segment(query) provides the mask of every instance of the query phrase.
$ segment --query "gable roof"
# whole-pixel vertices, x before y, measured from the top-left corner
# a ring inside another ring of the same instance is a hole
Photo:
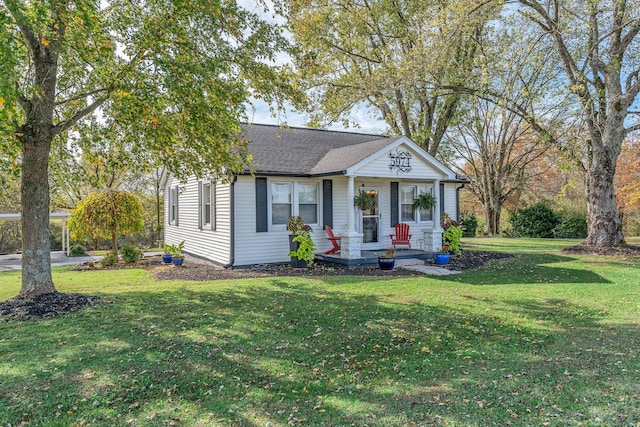
[[[243,135],[249,142],[248,149],[253,157],[252,166],[257,174],[284,175],[325,175],[342,173],[345,169],[379,150],[398,139],[380,135],[291,127],[285,128],[275,125],[252,124],[243,126]]]

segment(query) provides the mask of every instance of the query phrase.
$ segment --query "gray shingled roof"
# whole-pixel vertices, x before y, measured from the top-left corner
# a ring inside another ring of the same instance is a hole
[[[391,143],[396,139],[378,135],[290,127],[285,129],[275,125],[264,125],[254,124],[242,126],[245,132],[244,136],[250,141],[248,148],[253,157],[252,166],[257,174],[301,175],[324,175],[338,173]]]

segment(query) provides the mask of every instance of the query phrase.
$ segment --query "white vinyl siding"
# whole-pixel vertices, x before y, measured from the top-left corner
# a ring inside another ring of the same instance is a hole
[[[192,177],[180,186],[179,216],[180,226],[176,227],[171,226],[165,227],[165,243],[176,244],[185,241],[185,253],[209,260],[221,265],[226,265],[231,262],[230,213],[230,184],[216,184],[211,187],[216,189],[212,194],[212,203],[211,216],[215,224],[215,231],[208,227],[200,229],[198,222],[204,220],[200,218],[203,198],[198,196],[198,181]],[[164,190],[170,193],[171,181]],[[165,203],[169,209],[169,203]]]

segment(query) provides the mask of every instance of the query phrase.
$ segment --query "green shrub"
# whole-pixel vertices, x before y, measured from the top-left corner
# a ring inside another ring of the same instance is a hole
[[[462,212],[460,215],[461,224],[462,228],[462,237],[475,237],[478,226],[478,220],[475,214]]]
[[[462,231],[459,226],[450,226],[444,231],[443,238],[443,242],[444,246],[448,246],[451,253],[457,254],[461,252],[461,245]]]
[[[81,256],[86,254],[86,250],[85,250],[84,246],[83,246],[79,244],[74,244],[76,245],[72,245],[69,249],[69,252],[71,256]]]
[[[298,260],[303,260],[307,262],[307,266],[313,266],[314,260],[315,244],[311,237],[311,231],[303,229],[302,228],[294,238],[293,236],[293,242],[299,243],[298,244],[297,250],[289,252],[287,256],[293,257],[297,257]]]
[[[511,220],[513,231],[513,237],[519,237],[550,238],[554,237],[554,230],[559,222],[559,217],[549,206],[544,203],[539,203],[532,206],[519,210],[512,215]]]
[[[555,230],[555,237],[560,238],[586,238],[588,234],[586,215],[576,212],[569,212],[560,216],[560,221]]]
[[[100,264],[104,267],[112,266],[113,265],[117,264],[118,260],[117,256],[114,255],[110,253],[102,258],[100,262]]]
[[[143,253],[141,249],[133,245],[128,244],[123,246],[120,252],[125,263],[131,263],[136,261],[143,257]]]

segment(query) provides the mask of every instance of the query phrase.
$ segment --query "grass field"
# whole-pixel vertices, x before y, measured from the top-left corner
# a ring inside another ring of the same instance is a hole
[[[558,251],[575,242],[526,239],[467,239],[465,248],[506,251],[517,256],[457,276],[384,278],[345,276],[302,278],[277,277],[236,281],[196,282],[157,282],[143,270],[76,272],[61,267],[53,271],[59,291],[102,295],[105,303],[81,312],[44,320],[0,321],[0,425],[67,426],[81,425],[96,426],[229,426],[422,426],[439,425],[462,426],[516,425],[521,426],[640,426],[640,259],[566,256]],[[19,272],[0,273],[0,301],[18,294]]]

